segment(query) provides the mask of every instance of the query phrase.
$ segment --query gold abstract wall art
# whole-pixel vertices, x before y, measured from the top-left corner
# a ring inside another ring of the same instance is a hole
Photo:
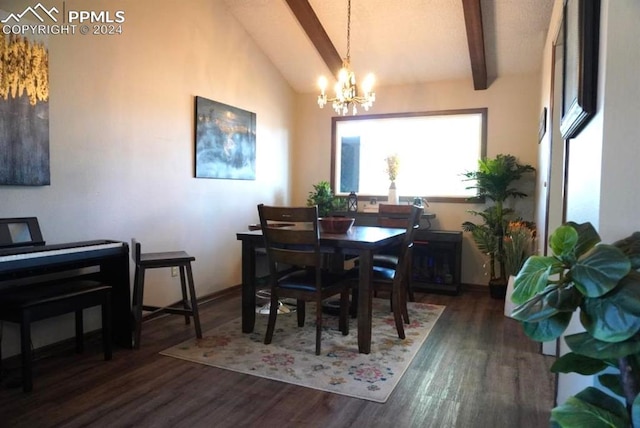
[[[49,97],[48,70],[48,52],[43,43],[30,41],[25,37],[19,35],[11,34],[0,38],[0,96],[6,101],[8,97],[17,98],[26,93],[31,105],[35,105],[39,101],[47,101]]]
[[[49,55],[45,40],[34,40],[27,35],[11,34],[0,34],[0,185],[19,185],[38,186],[50,184],[49,126]]]

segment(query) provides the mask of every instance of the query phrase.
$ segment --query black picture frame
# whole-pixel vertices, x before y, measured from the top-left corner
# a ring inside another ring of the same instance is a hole
[[[538,143],[540,143],[546,132],[547,126],[547,107],[544,107],[541,113],[539,121],[538,138]]]
[[[196,95],[195,100],[195,178],[202,178],[248,180],[256,180],[256,114],[245,110],[202,97]]]
[[[597,93],[600,0],[565,0],[562,28],[564,45],[563,56],[563,75],[562,114],[560,124],[560,132],[564,140],[575,138],[594,115],[596,111]]]

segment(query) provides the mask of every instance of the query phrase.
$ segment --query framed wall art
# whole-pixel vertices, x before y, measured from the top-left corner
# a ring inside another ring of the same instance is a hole
[[[201,97],[196,95],[195,100],[195,178],[201,178],[255,180],[256,176],[256,114],[251,112]]]
[[[566,0],[564,7],[564,12],[562,28],[564,43],[563,58],[562,115],[560,123],[560,129],[563,140],[575,138],[593,116],[596,110],[597,91],[599,30],[600,0]]]
[[[39,186],[50,185],[49,87],[49,55],[46,38],[37,38],[30,36],[0,34],[0,185],[14,185]],[[8,13],[0,10],[0,20],[7,19]]]
[[[540,143],[546,132],[547,126],[547,107],[544,107],[541,113],[539,120],[538,139],[538,143]]]

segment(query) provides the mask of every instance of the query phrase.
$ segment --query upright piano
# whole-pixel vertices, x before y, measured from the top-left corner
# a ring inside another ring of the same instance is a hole
[[[33,217],[0,219],[0,298],[18,287],[28,286],[35,283],[50,283],[54,285],[57,279],[68,277],[94,279],[112,286],[112,327],[114,343],[121,347],[132,348],[132,325],[130,303],[129,264],[129,249],[127,243],[113,240],[97,240],[49,245],[44,240],[37,219]]]

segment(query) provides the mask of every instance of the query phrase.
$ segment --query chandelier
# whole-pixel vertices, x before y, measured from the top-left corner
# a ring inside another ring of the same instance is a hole
[[[336,94],[334,98],[328,98],[325,92],[327,84],[327,79],[322,75],[317,83],[320,87],[321,93],[318,97],[318,104],[321,109],[330,101],[334,110],[339,114],[346,115],[351,107],[353,116],[357,114],[357,105],[361,105],[367,112],[375,100],[375,94],[373,91],[374,78],[372,74],[368,74],[365,79],[362,86],[363,93],[359,96],[354,72],[350,68],[350,33],[351,11],[351,0],[348,0],[347,30],[347,55],[343,60],[342,67],[338,74],[338,80],[334,88]]]

